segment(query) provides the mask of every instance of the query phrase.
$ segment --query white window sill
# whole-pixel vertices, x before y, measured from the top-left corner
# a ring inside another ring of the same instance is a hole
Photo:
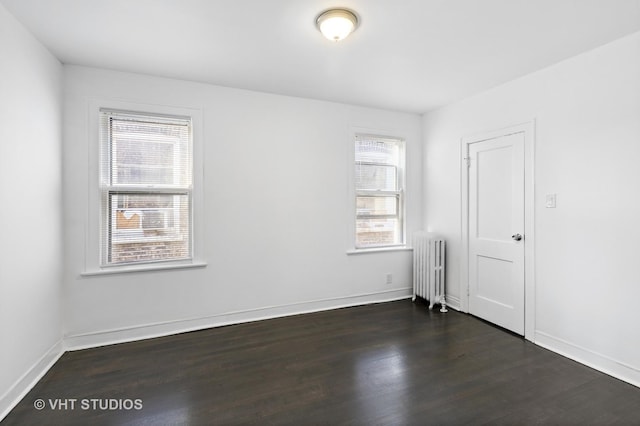
[[[92,271],[86,271],[79,274],[84,277],[107,275],[132,273],[154,271],[160,271],[180,269],[203,268],[207,266],[207,263],[203,262],[192,262],[194,263],[172,264],[149,264],[133,266],[115,266]]]
[[[413,249],[412,247],[404,246],[394,246],[392,247],[381,247],[371,248],[355,249],[351,249],[346,252],[347,255],[355,255],[373,253],[389,252],[406,251],[412,251]]]

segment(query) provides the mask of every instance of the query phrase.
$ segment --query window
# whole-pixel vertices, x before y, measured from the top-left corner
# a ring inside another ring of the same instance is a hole
[[[396,246],[404,245],[405,240],[404,231],[404,141],[400,139],[357,134],[355,138],[355,203],[356,207],[355,222],[355,249]]]
[[[101,262],[102,266],[185,260],[192,259],[192,127],[190,118],[140,114],[107,110],[100,110],[101,143],[100,178],[101,202]]]

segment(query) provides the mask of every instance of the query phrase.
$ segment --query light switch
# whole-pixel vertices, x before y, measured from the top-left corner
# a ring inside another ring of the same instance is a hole
[[[548,208],[556,208],[556,195],[558,194],[547,194],[546,196],[545,203],[545,207]]]

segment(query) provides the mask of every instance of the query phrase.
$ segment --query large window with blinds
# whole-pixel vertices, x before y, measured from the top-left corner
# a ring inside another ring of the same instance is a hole
[[[356,206],[355,223],[355,249],[400,246],[405,244],[404,223],[405,147],[402,139],[359,134],[355,135],[355,202]]]
[[[100,110],[101,143],[100,179],[101,203],[101,265],[106,266],[187,260],[192,258],[192,128],[190,118],[165,116],[106,110]]]

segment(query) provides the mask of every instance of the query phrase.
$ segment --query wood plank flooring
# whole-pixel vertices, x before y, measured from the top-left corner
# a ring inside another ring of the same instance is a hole
[[[337,425],[520,425],[535,424],[600,425],[607,424],[640,425],[640,389],[543,349],[470,316],[453,311],[445,314],[428,310],[424,303],[405,300],[229,326],[149,340],[66,353],[38,384],[5,419],[1,425],[229,425],[242,424]],[[141,409],[109,409],[115,404],[129,406],[138,398]],[[67,400],[66,409],[50,406],[58,400]],[[41,411],[33,407],[39,398],[46,404]]]

